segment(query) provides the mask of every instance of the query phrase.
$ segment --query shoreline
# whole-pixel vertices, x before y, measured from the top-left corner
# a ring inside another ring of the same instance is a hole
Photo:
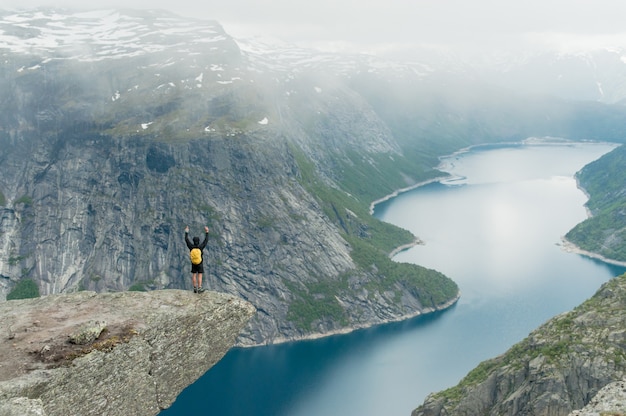
[[[449,177],[451,175],[445,175],[441,176],[438,176],[415,184],[404,188],[401,188],[381,198],[374,201],[370,204],[369,211],[370,215],[373,215],[375,210],[376,205],[389,200],[398,196],[401,194],[432,183],[440,181]]]
[[[548,137],[529,137],[520,141],[487,143],[476,144],[465,147],[446,155],[438,156],[439,165],[432,169],[439,170],[441,167],[441,160],[448,158],[452,158],[459,155],[470,152],[477,148],[486,147],[484,148],[503,146],[530,146],[557,145],[570,146],[579,143],[588,143],[609,144],[614,142],[598,141],[589,141],[581,140],[575,141],[554,137],[546,136]],[[447,174],[429,179],[404,188],[400,188],[385,196],[372,202],[369,208],[370,215],[374,214],[376,205],[389,200],[401,194],[438,181],[451,178],[453,175]]]
[[[582,249],[575,244],[565,238],[565,236],[561,236],[561,243],[555,243],[558,245],[566,252],[580,255],[604,262],[605,263],[614,265],[622,267],[626,267],[626,262],[612,259],[605,257],[600,254],[592,252]]]
[[[345,335],[360,330],[372,328],[377,326],[409,320],[424,315],[447,310],[457,303],[461,295],[459,291],[455,297],[444,303],[434,308],[426,308],[420,311],[403,315],[393,319],[386,319],[379,322],[346,327],[323,333],[314,333],[292,338],[276,338],[266,343],[250,345],[234,345],[238,348],[251,348],[264,346],[277,345],[292,342],[310,341],[337,335]]]
[[[401,252],[402,252],[409,249],[419,245],[425,245],[424,241],[416,237],[414,241],[413,242],[398,246],[389,253],[388,257],[391,259]]]
[[[242,345],[235,345],[240,348],[247,348],[319,339],[336,335],[344,335],[358,330],[370,328],[381,325],[408,320],[423,315],[448,309],[457,303],[461,295],[460,290],[455,297],[435,308],[429,308],[392,319],[346,327],[324,333],[316,333],[290,338],[281,337],[269,340],[262,344]],[[572,145],[578,143],[586,143],[586,141],[573,141],[552,137],[529,137],[523,140],[515,142],[487,143],[471,145],[456,151],[448,155],[439,156],[440,164],[433,169],[437,170],[442,166],[441,161],[446,158],[454,157],[481,147],[500,146],[511,146],[566,145]],[[452,178],[451,174],[444,174],[419,182],[410,186],[398,189],[387,195],[372,202],[369,208],[369,213],[373,216],[377,205],[410,191],[429,184]],[[583,250],[568,240],[563,236],[559,245],[564,251],[581,255],[614,265],[626,267],[626,262],[609,259],[599,254]],[[401,245],[392,250],[387,256],[391,259],[399,253],[416,246],[426,244],[417,236],[413,242]],[[587,191],[579,184],[578,179],[574,176],[578,188],[589,198]],[[585,205],[588,216],[591,217],[591,213]],[[602,142],[590,141],[596,143],[612,143],[610,142]]]
[[[561,243],[556,243],[566,252],[580,255],[614,265],[622,267],[626,267],[626,261],[620,261],[608,258],[598,253],[585,250],[570,241],[565,236],[561,236]],[[586,197],[588,201],[590,199],[590,195],[585,188],[581,185],[578,177],[574,175],[576,186]],[[584,207],[588,218],[594,217],[592,213],[585,202]]]

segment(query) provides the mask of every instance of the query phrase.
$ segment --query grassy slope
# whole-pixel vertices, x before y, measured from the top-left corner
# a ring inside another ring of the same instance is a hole
[[[626,261],[626,168],[626,147],[622,146],[613,151],[587,166],[578,173],[577,177],[581,186],[587,191],[590,197],[587,206],[593,215],[578,225],[567,234],[566,238],[577,245],[582,249],[600,254],[608,258],[620,261]]]

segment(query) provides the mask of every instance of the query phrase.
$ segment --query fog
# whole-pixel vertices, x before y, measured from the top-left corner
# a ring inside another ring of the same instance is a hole
[[[224,26],[228,33],[236,37],[260,36],[273,38],[307,47],[331,51],[371,53],[382,56],[403,54],[416,47],[454,50],[463,52],[518,51],[546,48],[570,51],[592,47],[618,47],[626,45],[626,27],[623,23],[623,17],[626,13],[626,3],[613,0],[529,0],[525,1],[493,0],[324,0],[309,1],[277,0],[269,2],[249,0],[230,0],[199,2],[192,0],[167,1],[163,0],[114,0],[103,2],[99,7],[97,1],[89,2],[89,8],[107,8],[166,9],[186,17],[216,20]],[[3,0],[3,9],[47,7],[85,8],[85,2],[81,0]]]

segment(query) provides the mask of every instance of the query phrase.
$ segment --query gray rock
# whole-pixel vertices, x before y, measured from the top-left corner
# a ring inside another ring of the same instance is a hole
[[[99,294],[91,292],[47,296],[37,299],[11,301],[0,304],[0,379],[0,415],[26,414],[57,415],[79,414],[84,415],[153,415],[170,406],[181,391],[194,382],[220,359],[233,345],[239,333],[256,311],[250,304],[230,295],[210,292],[197,295],[190,291],[162,290],[149,292],[126,292]],[[107,328],[98,339],[84,345],[71,344],[67,335],[79,331],[95,317],[107,323]]]
[[[81,345],[85,345],[91,343],[97,339],[102,333],[106,328],[107,325],[105,321],[91,321],[76,331],[69,335],[69,342],[73,344]],[[44,346],[45,352],[49,352],[50,348],[48,345]]]
[[[580,409],[594,400],[603,401],[597,393],[606,385],[626,379],[626,344],[624,336],[626,325],[626,275],[621,275],[604,284],[594,296],[573,310],[551,319],[501,356],[485,361],[472,371],[456,386],[446,391],[429,395],[421,406],[413,411],[413,416],[445,416],[502,415],[544,415],[565,416],[576,409]],[[613,393],[618,387],[624,383],[613,387]]]
[[[41,399],[30,399],[26,397],[18,397],[9,399],[0,403],[0,416],[47,416]]]
[[[569,416],[622,416],[626,415],[626,381],[619,381],[617,382],[611,383],[601,389],[598,393],[583,409],[574,411],[569,414]]]

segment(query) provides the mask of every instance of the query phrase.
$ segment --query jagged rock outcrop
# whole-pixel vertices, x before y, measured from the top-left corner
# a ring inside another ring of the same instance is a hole
[[[617,382],[611,383],[601,389],[595,397],[582,409],[571,412],[568,416],[622,416],[626,415],[626,381],[621,381]]]
[[[233,345],[239,333],[256,311],[250,304],[230,295],[213,292],[199,294],[178,290],[160,290],[148,292],[124,292],[99,294],[88,292],[46,296],[38,299],[8,301],[0,304],[0,415],[4,416],[43,415],[154,415],[171,405],[179,393],[217,363]],[[70,342],[78,333],[91,334],[96,327],[101,332],[98,338],[83,345]],[[107,322],[102,331],[101,322]]]
[[[555,317],[533,332],[525,339],[500,356],[482,363],[468,374],[458,385],[445,391],[430,395],[420,407],[413,411],[412,416],[456,415],[461,416],[486,415],[504,415],[565,416],[574,410],[584,408],[605,385],[626,379],[626,274],[604,284],[594,296],[573,310]]]

